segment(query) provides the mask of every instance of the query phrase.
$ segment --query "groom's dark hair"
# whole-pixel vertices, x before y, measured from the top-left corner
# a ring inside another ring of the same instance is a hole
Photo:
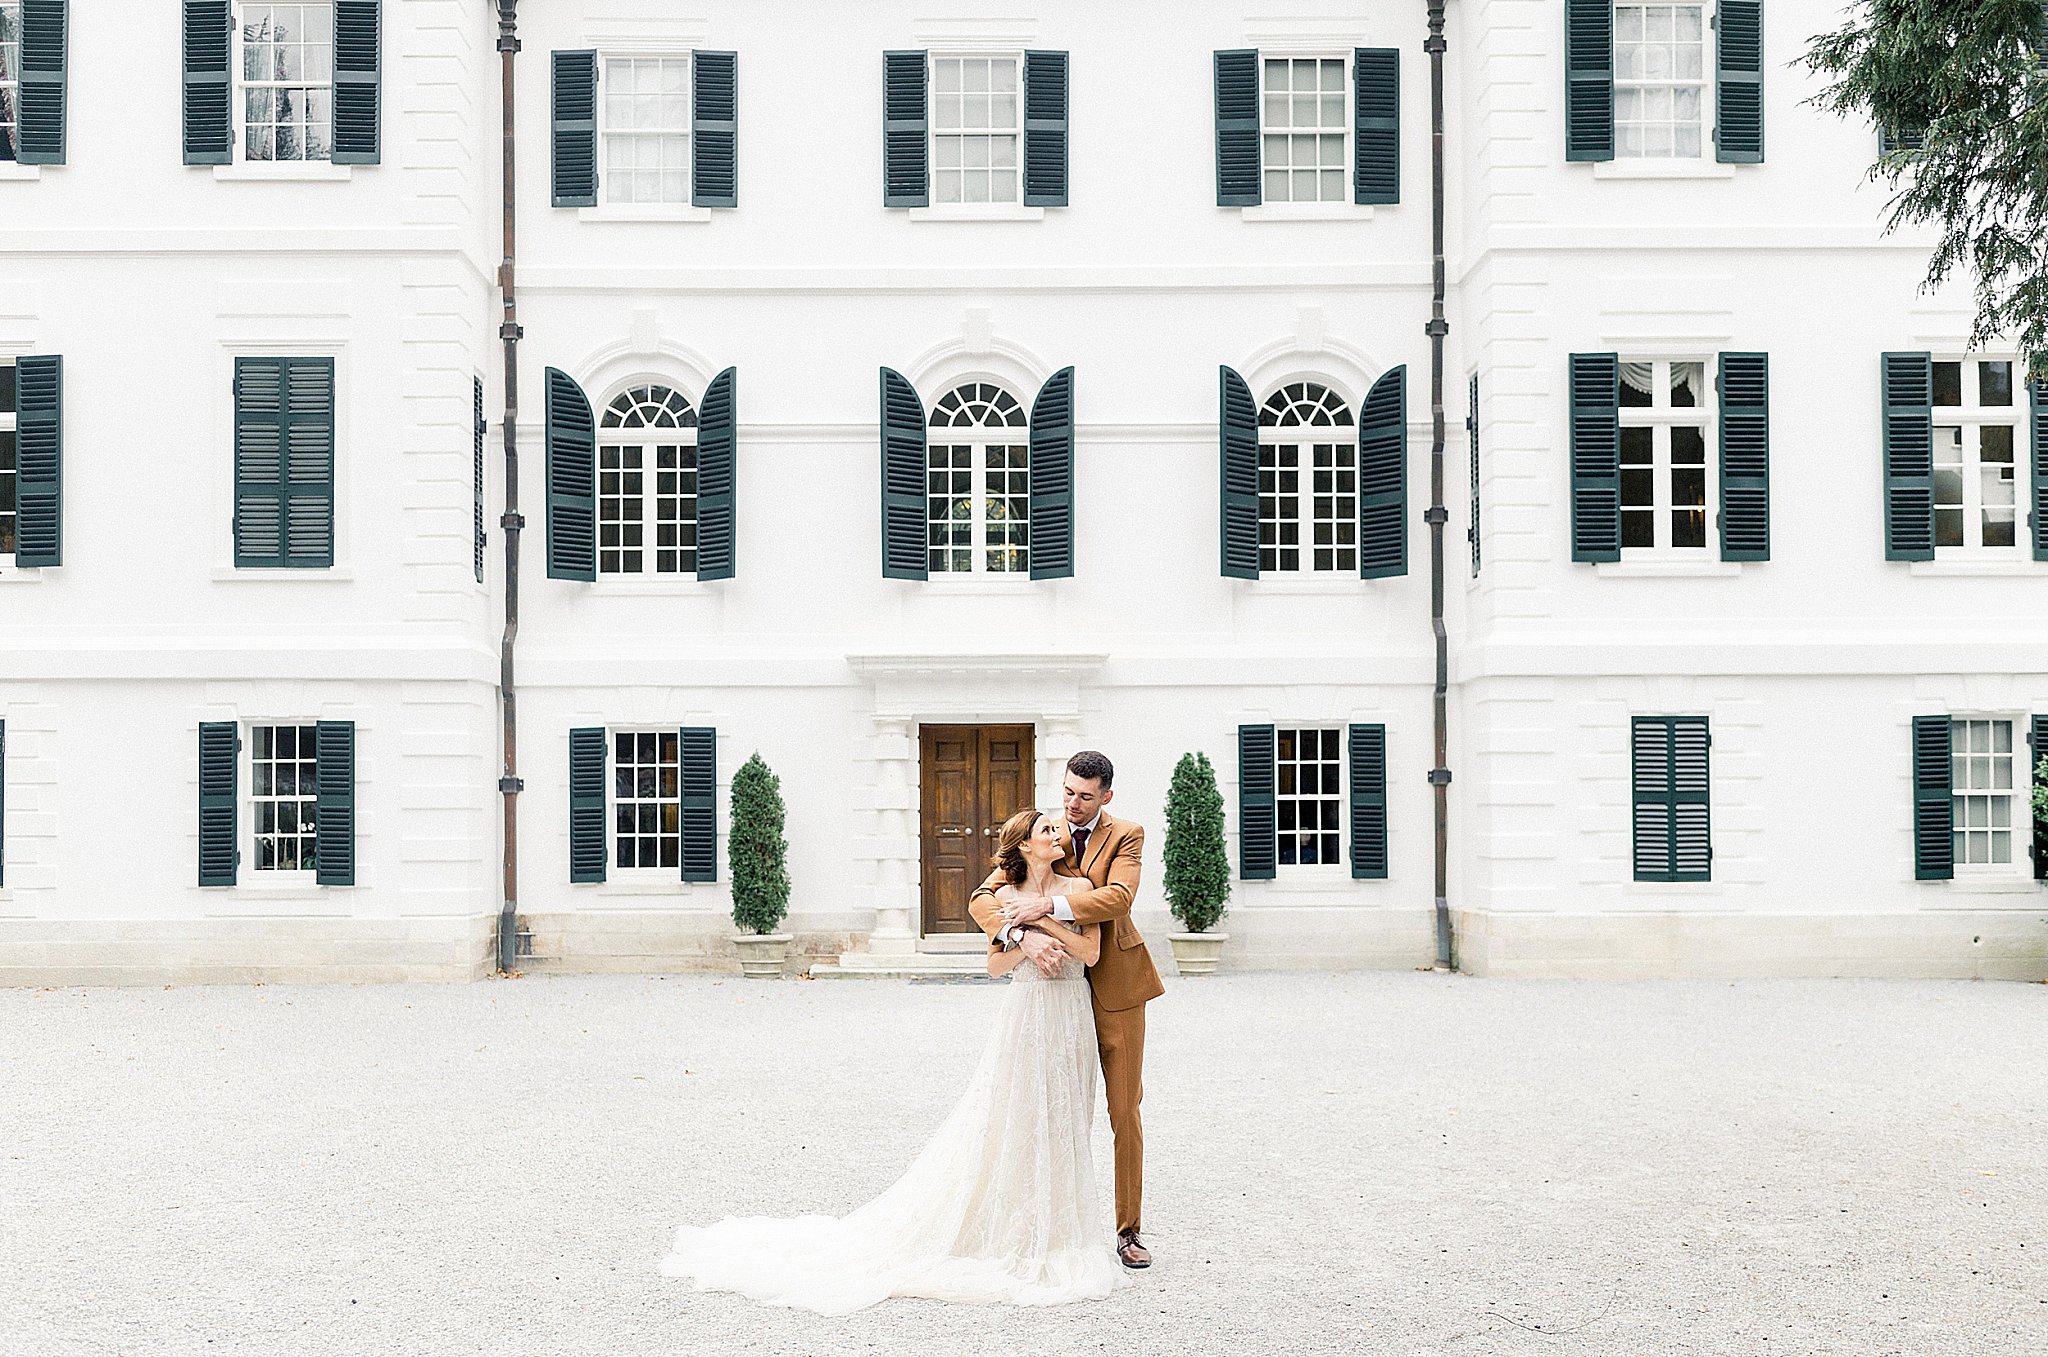
[[[1076,752],[1068,761],[1066,767],[1068,772],[1079,778],[1096,780],[1102,789],[1107,790],[1112,786],[1114,773],[1111,761],[1102,753],[1090,750]]]

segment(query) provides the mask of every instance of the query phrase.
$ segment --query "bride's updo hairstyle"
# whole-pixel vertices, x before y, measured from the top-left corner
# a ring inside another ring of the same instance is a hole
[[[1025,809],[1014,814],[1005,821],[999,834],[997,851],[992,861],[1012,885],[1023,883],[1027,875],[1027,866],[1022,853],[1022,845],[1030,839],[1044,812],[1034,809]]]

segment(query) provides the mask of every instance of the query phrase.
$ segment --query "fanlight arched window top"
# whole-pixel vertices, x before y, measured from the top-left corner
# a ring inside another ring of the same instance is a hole
[[[1003,388],[989,383],[969,382],[949,391],[933,406],[928,423],[931,429],[974,428],[1025,428],[1029,422],[1021,404]]]
[[[1266,428],[1300,426],[1350,426],[1351,415],[1343,400],[1328,388],[1316,383],[1303,381],[1283,385],[1268,398],[1260,409],[1259,424]]]
[[[1283,384],[1262,404],[1259,414],[1259,532],[1261,572],[1290,573],[1356,573],[1359,568],[1358,541],[1359,506],[1357,428],[1344,401],[1328,388],[1311,380]]]
[[[930,573],[1023,573],[1029,570],[1030,487],[1028,417],[1020,403],[1007,391],[991,383],[968,382],[948,392],[933,405],[928,422],[931,434],[927,444],[927,568]]]
[[[624,389],[603,409],[597,443],[598,572],[601,576],[690,575],[698,570],[698,413],[686,398],[668,386],[650,383]]]
[[[600,422],[601,428],[614,429],[695,429],[698,424],[697,412],[681,394],[666,386],[649,384],[630,388],[619,393],[607,406]]]

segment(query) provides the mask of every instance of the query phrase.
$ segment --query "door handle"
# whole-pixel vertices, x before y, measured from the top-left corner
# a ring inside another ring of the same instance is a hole
[[[960,836],[971,835],[972,831],[970,827],[962,826],[938,826],[936,833],[942,836]]]

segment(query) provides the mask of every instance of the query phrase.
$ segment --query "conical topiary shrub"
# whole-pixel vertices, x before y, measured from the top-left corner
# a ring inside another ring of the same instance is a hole
[[[2038,865],[2048,861],[2048,755],[2043,755],[2035,769],[2032,790],[2032,805],[2035,828],[2036,876],[2048,876]]]
[[[1165,808],[1166,834],[1163,856],[1163,887],[1173,916],[1191,933],[1206,932],[1222,919],[1231,887],[1230,865],[1227,852],[1223,804],[1213,767],[1204,753],[1189,753],[1182,756],[1174,771]]]
[[[773,933],[786,915],[790,890],[787,866],[787,845],[784,836],[786,813],[778,778],[756,752],[741,766],[732,779],[728,854],[731,871],[734,922],[742,929],[761,935]]]

